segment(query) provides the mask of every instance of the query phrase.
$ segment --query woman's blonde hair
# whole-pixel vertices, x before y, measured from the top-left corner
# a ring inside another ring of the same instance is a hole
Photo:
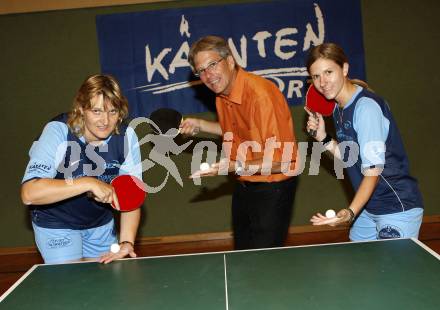
[[[78,136],[82,136],[84,133],[84,123],[82,111],[92,108],[91,103],[92,98],[98,95],[102,95],[104,102],[109,102],[118,111],[119,115],[117,126],[115,128],[114,134],[119,134],[119,127],[122,122],[128,115],[128,101],[124,96],[116,79],[110,75],[98,75],[100,74],[90,76],[83,82],[74,99],[72,109],[68,115],[67,126]]]

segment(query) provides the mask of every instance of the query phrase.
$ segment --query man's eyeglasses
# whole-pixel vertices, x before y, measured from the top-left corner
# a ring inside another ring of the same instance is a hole
[[[202,68],[194,72],[194,74],[196,77],[200,77],[202,75],[206,72],[212,72],[220,62],[224,60],[226,58],[220,58],[219,60],[215,61],[214,61],[210,63],[204,68]]]

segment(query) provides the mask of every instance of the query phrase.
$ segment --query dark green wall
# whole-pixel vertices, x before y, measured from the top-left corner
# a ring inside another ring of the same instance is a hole
[[[0,106],[2,111],[0,132],[4,145],[0,154],[4,177],[1,181],[0,202],[0,246],[33,246],[33,235],[29,223],[26,207],[22,205],[19,198],[20,182],[28,159],[27,152],[33,140],[50,117],[69,108],[74,94],[85,77],[100,70],[94,17],[98,14],[200,5],[206,5],[205,1],[180,1],[169,3],[11,15],[0,16]],[[427,215],[439,214],[439,191],[435,189],[437,168],[436,161],[440,154],[435,127],[438,123],[435,108],[440,106],[438,91],[439,87],[439,56],[440,2],[433,0],[408,1],[362,0],[367,77],[372,88],[388,100],[400,127],[410,159],[413,174],[418,178],[425,201]],[[150,195],[146,204],[140,236],[154,236],[224,231],[230,230],[230,200],[231,184],[226,176],[204,180],[200,187],[185,179],[182,188],[171,178],[164,189],[157,194]],[[327,209],[319,206],[326,202],[334,208],[345,207],[351,194],[344,182],[335,180],[325,167],[331,167],[331,161],[326,161],[318,176],[301,175],[292,225],[305,225],[314,211]],[[299,141],[308,141],[303,132],[304,116],[302,107],[292,109]],[[166,171],[156,168],[144,175],[149,184],[160,184]],[[183,176],[189,175],[190,153],[174,158]],[[203,115],[212,118],[211,114]],[[235,1],[221,1],[231,3]]]

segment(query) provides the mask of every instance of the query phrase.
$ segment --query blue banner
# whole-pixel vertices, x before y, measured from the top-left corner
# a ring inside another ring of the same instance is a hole
[[[187,59],[190,45],[204,35],[218,35],[227,39],[237,63],[246,70],[261,75],[277,84],[291,105],[303,105],[307,75],[305,60],[310,48],[325,42],[334,42],[342,46],[346,52],[350,62],[350,77],[365,79],[364,57],[360,0],[294,0],[222,5],[104,15],[99,15],[96,20],[102,73],[112,74],[118,79],[130,104],[130,113],[132,117],[147,116],[159,107],[173,108],[185,114],[209,111],[215,111],[214,96],[193,74]]]

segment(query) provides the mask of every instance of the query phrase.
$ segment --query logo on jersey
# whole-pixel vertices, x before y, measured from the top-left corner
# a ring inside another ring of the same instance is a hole
[[[385,225],[379,230],[378,235],[378,239],[388,239],[399,238],[403,237],[403,233],[401,229],[395,226],[391,225]]]
[[[57,238],[53,238],[48,240],[47,243],[48,247],[52,249],[62,248],[67,247],[72,245],[73,243],[71,239],[67,237],[61,237]]]
[[[343,126],[345,130],[347,130],[351,128],[352,128],[352,124],[351,121],[344,121]]]

